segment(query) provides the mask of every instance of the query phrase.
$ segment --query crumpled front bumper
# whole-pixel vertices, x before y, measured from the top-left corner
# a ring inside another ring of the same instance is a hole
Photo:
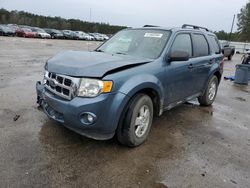
[[[121,93],[116,93],[102,94],[97,97],[93,98],[86,98],[76,97],[69,101],[61,98],[50,92],[38,81],[36,85],[37,97],[37,102],[42,108],[45,114],[50,118],[62,124],[66,127],[84,136],[99,140],[104,140],[112,138],[114,136],[119,120],[121,114],[123,109],[129,98],[125,94]],[[97,120],[92,124],[87,124],[82,121],[82,115],[85,113],[90,113],[95,115]]]

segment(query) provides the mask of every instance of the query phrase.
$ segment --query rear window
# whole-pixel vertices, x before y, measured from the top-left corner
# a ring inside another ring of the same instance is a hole
[[[209,47],[206,39],[204,35],[200,34],[193,34],[193,42],[194,50],[194,54],[196,57],[205,56],[209,55]]]
[[[220,48],[219,43],[216,37],[211,35],[208,36],[208,37],[210,41],[211,46],[211,50],[213,54],[219,54],[220,52]]]

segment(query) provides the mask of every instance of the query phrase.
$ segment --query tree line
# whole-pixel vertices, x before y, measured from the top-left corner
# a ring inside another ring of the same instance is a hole
[[[107,23],[100,23],[83,21],[78,19],[67,19],[59,17],[42,16],[22,11],[9,11],[5,9],[1,8],[0,11],[0,23],[3,24],[8,24],[10,23],[20,25],[27,25],[35,27],[46,28],[52,28],[60,30],[68,29],[69,30],[91,32],[97,32],[107,34],[113,34],[117,32],[122,29],[126,28],[125,26],[121,26],[111,25]]]
[[[235,41],[242,41],[240,40],[240,36],[239,32],[229,33],[228,33],[223,30],[221,31],[216,31],[214,32],[218,38],[220,40]]]

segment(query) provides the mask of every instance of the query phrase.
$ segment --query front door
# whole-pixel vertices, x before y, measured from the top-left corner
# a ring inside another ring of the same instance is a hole
[[[184,51],[188,53],[190,57],[191,58],[187,61],[171,61],[173,62],[167,64],[166,66],[165,79],[165,91],[166,95],[165,102],[165,106],[167,106],[172,103],[175,103],[182,102],[185,98],[194,94],[193,89],[194,80],[193,73],[193,51],[191,39],[191,35],[188,33],[181,33],[176,36],[176,37],[174,41],[170,50],[170,52],[179,51]]]

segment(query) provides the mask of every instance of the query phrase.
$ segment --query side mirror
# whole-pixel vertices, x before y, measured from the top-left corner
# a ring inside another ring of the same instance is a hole
[[[168,61],[170,62],[175,61],[188,61],[189,59],[189,54],[187,52],[183,51],[173,51],[173,53],[172,51],[168,57]]]

